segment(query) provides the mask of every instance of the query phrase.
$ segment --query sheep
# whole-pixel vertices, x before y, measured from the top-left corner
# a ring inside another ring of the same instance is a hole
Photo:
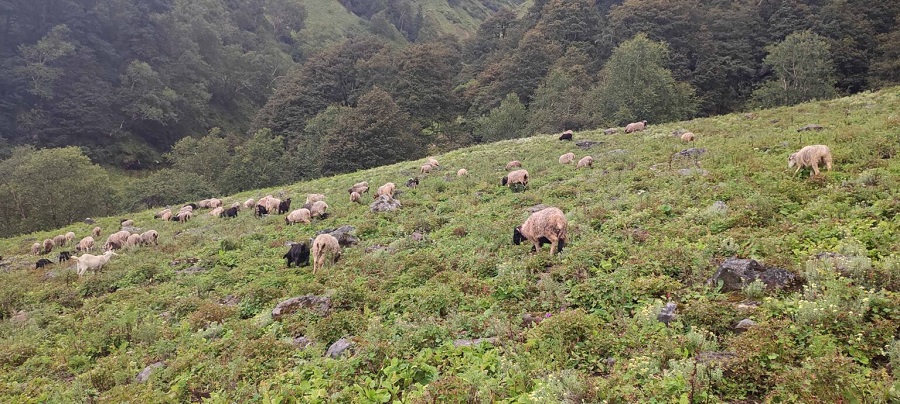
[[[282,200],[278,198],[269,198],[267,201],[266,208],[268,212],[277,212],[277,211],[279,207],[282,202]]]
[[[290,225],[301,222],[309,225],[311,222],[311,211],[305,208],[301,208],[293,211],[288,214],[285,219],[285,224]]]
[[[74,242],[75,234],[75,233],[70,231],[65,234],[66,245],[70,244],[70,243]]]
[[[198,209],[199,206],[198,205],[193,203],[191,203],[184,205],[181,209],[191,208],[190,209],[190,210],[194,210]]]
[[[239,209],[241,208],[241,203],[239,202],[234,202],[230,207],[230,208],[234,208]]]
[[[109,235],[106,242],[104,245],[104,250],[107,251],[112,250],[119,249],[126,245],[127,240],[131,234],[127,231],[120,231]]]
[[[232,206],[232,207],[228,209],[223,211],[219,216],[223,218],[232,218],[237,217],[237,215],[239,211],[239,207],[236,207]]]
[[[646,120],[642,121],[628,124],[625,129],[625,133],[631,133],[635,132],[642,131],[644,130],[647,124]]]
[[[99,226],[92,228],[92,236],[95,237],[99,237],[101,234],[101,229]]]
[[[55,246],[61,246],[65,245],[66,240],[65,235],[58,235],[53,237],[53,242]]]
[[[254,213],[256,217],[262,217],[267,214],[268,214],[268,210],[265,206],[261,205],[257,205],[255,213]]]
[[[50,253],[54,247],[56,245],[55,244],[52,239],[45,239],[42,244],[44,252],[45,253]]]
[[[314,239],[312,247],[312,252],[314,265],[313,274],[315,274],[318,270],[324,266],[326,255],[331,254],[331,263],[334,264],[339,260],[341,248],[337,239],[330,234],[320,234]]]
[[[94,238],[90,236],[87,236],[80,240],[76,247],[76,251],[92,251],[94,246]]]
[[[290,249],[283,257],[287,262],[287,267],[290,268],[292,263],[298,267],[309,265],[310,251],[309,242],[304,242],[302,243],[295,243],[291,245]]]
[[[180,223],[185,223],[193,217],[193,215],[192,210],[187,210],[178,213],[175,218]]]
[[[215,198],[211,198],[209,201],[208,206],[210,208],[215,208],[222,207],[223,203],[220,199]]]
[[[682,136],[680,137],[683,142],[690,142],[695,141],[695,137],[694,133],[690,132],[686,132],[680,135]]]
[[[575,154],[570,152],[562,155],[559,158],[559,163],[562,164],[569,164],[573,162],[575,158]]]
[[[350,201],[353,202],[361,204],[361,197],[360,193],[356,192],[352,192],[350,195]]]
[[[311,204],[317,201],[324,201],[327,197],[323,194],[308,194],[306,200],[305,204]]]
[[[514,168],[519,168],[523,167],[521,162],[517,160],[513,160],[513,161],[508,162],[505,167],[505,168],[508,172]]]
[[[369,189],[368,183],[365,181],[354,184],[351,188],[348,189],[348,193],[352,193],[355,192],[360,194],[367,193]]]
[[[279,204],[277,214],[282,214],[287,213],[290,209],[291,202],[291,198],[287,198]]]
[[[393,198],[394,193],[396,189],[396,185],[392,182],[388,182],[377,189],[374,198],[376,199],[382,195],[387,195]]]
[[[256,203],[257,206],[263,206],[268,208],[269,204],[269,200],[275,198],[271,195],[267,195],[264,197],[259,199]]]
[[[571,130],[566,130],[559,136],[559,140],[562,141],[569,141],[573,140],[573,131]]]
[[[246,208],[250,208],[254,206],[255,204],[256,203],[254,199],[250,198],[243,203],[243,207]]]
[[[168,211],[164,212],[161,216],[161,219],[165,221],[169,221],[171,220],[173,216],[172,212],[167,210]]]
[[[309,210],[312,217],[319,217],[323,219],[327,218],[328,214],[327,213],[328,205],[323,201],[317,201],[311,205]]]
[[[140,245],[142,240],[140,234],[135,233],[128,236],[124,244],[124,247],[136,247]]]
[[[198,208],[208,208],[210,203],[210,199],[205,199],[198,202],[197,205]]]
[[[584,168],[582,167],[592,168],[593,160],[594,159],[590,156],[586,156],[584,157],[578,161],[576,168]]]
[[[31,254],[34,255],[38,255],[41,253],[42,245],[40,242],[37,242],[33,244],[31,248]]]
[[[552,257],[558,252],[562,252],[567,239],[567,220],[564,214],[560,209],[553,207],[549,207],[533,213],[530,216],[522,225],[515,228],[513,234],[513,241],[515,245],[520,245],[521,242],[527,240],[532,243],[534,252],[538,252],[544,243],[550,243],[551,247],[550,252]]]
[[[422,174],[426,174],[430,173],[433,167],[429,164],[425,164],[420,167],[420,173]]]
[[[804,147],[799,151],[790,155],[788,159],[788,168],[793,168],[796,164],[797,168],[794,174],[798,173],[803,167],[811,167],[812,171],[809,176],[819,175],[819,165],[824,163],[829,172],[832,168],[833,158],[829,148],[824,145],[811,145]]]
[[[61,263],[67,261],[71,258],[72,252],[66,251],[62,251],[64,252],[60,252],[57,258],[58,258],[58,263]]]
[[[134,221],[129,219],[124,219],[120,221],[120,228],[129,227],[133,227],[134,225]]]
[[[436,159],[429,157],[427,163],[433,167],[440,167],[440,165]]]
[[[457,171],[457,176],[460,177],[466,176],[468,175],[468,171],[466,169],[462,168]]]
[[[157,231],[153,230],[148,230],[140,235],[141,244],[146,245],[158,245],[158,239],[159,235]]]
[[[114,255],[119,255],[111,251],[107,251],[102,255],[98,256],[89,254],[85,254],[79,257],[74,257],[77,261],[76,267],[78,276],[81,277],[89,269],[95,271],[99,271],[109,260]]]
[[[224,212],[224,208],[220,206],[221,207],[217,207],[209,212],[208,214],[211,216],[219,216]]]
[[[45,266],[52,264],[52,261],[49,260],[45,258],[40,258],[35,264],[35,269],[42,268]]]
[[[502,186],[508,186],[510,187],[514,184],[520,184],[526,187],[529,179],[528,172],[525,170],[518,170],[510,172],[506,177],[504,177],[501,182]]]
[[[410,178],[406,181],[405,186],[409,188],[416,188],[419,184],[419,179],[416,177],[412,178]]]

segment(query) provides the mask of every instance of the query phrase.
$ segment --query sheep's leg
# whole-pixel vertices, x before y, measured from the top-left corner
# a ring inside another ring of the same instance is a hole
[[[550,252],[551,256],[555,256],[557,254],[558,250],[558,240],[553,240],[555,241],[551,241],[551,247]]]
[[[534,253],[536,253],[540,251],[541,249],[541,245],[539,241],[539,240],[537,241],[532,241],[534,250]]]
[[[813,175],[818,176],[819,174],[818,164],[814,164],[812,167],[812,172],[810,176],[812,177]]]

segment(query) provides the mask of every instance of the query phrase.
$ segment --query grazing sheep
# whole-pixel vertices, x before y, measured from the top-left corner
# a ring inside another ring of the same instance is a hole
[[[419,184],[419,179],[416,177],[412,178],[411,178],[406,181],[405,186],[411,188],[416,188]]]
[[[167,208],[166,208],[154,214],[154,218],[163,218],[166,213],[170,213],[168,214],[171,215],[171,209]]]
[[[310,251],[309,244],[307,241],[302,243],[295,243],[291,245],[290,249],[283,257],[287,262],[287,267],[290,268],[292,263],[298,267],[309,265]]]
[[[392,182],[388,182],[377,189],[374,197],[376,200],[379,196],[384,195],[390,196],[392,199],[397,185]]]
[[[76,236],[74,232],[67,232],[65,235],[65,240],[66,240],[65,244],[67,245],[73,242],[74,242],[75,235]]]
[[[228,209],[223,211],[220,215],[220,217],[225,218],[225,217],[229,218],[233,218],[238,216],[237,215],[239,211],[239,207],[236,207],[232,206],[232,207]]]
[[[581,159],[577,162],[576,168],[584,168],[582,167],[592,168],[593,160],[594,159],[590,156],[586,156]]]
[[[430,173],[433,167],[429,164],[425,164],[420,167],[420,173],[422,174],[426,174]]]
[[[527,170],[518,170],[510,172],[506,177],[504,177],[501,182],[502,186],[508,186],[510,187],[514,184],[520,184],[524,187],[527,187],[529,176]]]
[[[157,231],[153,230],[148,230],[140,235],[141,244],[146,245],[158,245],[158,239],[159,235]]]
[[[353,202],[361,204],[361,196],[359,192],[352,192],[350,195],[350,201]]]
[[[92,236],[95,237],[99,237],[101,234],[101,229],[98,225],[98,227],[94,227],[92,230]]]
[[[199,206],[198,205],[193,203],[189,203],[189,204],[183,206],[182,209],[190,208],[190,210],[194,210],[198,209]]]
[[[172,219],[173,215],[171,211],[167,210],[161,215],[161,219],[165,221],[169,221]]]
[[[269,200],[275,198],[271,195],[267,195],[264,197],[259,199],[256,203],[257,206],[263,206],[267,208],[268,209],[269,204]]]
[[[829,148],[824,145],[811,145],[804,147],[799,151],[790,155],[788,159],[788,169],[797,166],[795,174],[805,167],[811,167],[812,169],[810,176],[819,175],[819,170],[818,165],[825,164],[826,168],[831,172],[832,166],[833,158]]]
[[[436,159],[429,157],[427,163],[433,167],[440,167],[440,165]]]
[[[369,189],[369,186],[367,182],[363,181],[355,184],[350,188],[348,189],[348,193],[351,193],[356,192],[360,194],[367,193]]]
[[[129,219],[124,219],[120,221],[120,226],[121,228],[128,227],[133,227],[134,225],[134,221]]]
[[[45,239],[42,244],[44,252],[45,253],[50,253],[54,247],[55,245],[52,239]]]
[[[88,236],[80,240],[76,247],[76,251],[92,251],[94,246],[94,237]]]
[[[42,243],[38,242],[37,242],[33,244],[31,248],[31,254],[34,255],[39,255],[41,252],[42,247]]]
[[[224,212],[224,208],[220,206],[221,207],[215,207],[217,208],[211,210],[208,214],[211,216],[219,216]]]
[[[326,198],[324,194],[308,194],[305,204],[311,204],[318,201],[324,201]]]
[[[283,201],[279,203],[277,214],[282,214],[287,213],[290,209],[291,202],[291,198],[288,198]]]
[[[112,250],[119,249],[126,245],[126,243],[131,233],[123,230],[112,234],[108,237],[106,242],[104,245],[104,250],[107,251]]]
[[[42,268],[53,263],[49,260],[45,258],[40,258],[35,264],[35,269]]]
[[[223,203],[220,199],[215,198],[211,198],[208,203],[208,207],[211,208],[215,208],[222,207]]]
[[[505,168],[508,172],[514,168],[519,168],[523,167],[521,162],[517,160],[513,160],[513,161],[508,162],[505,167]]]
[[[542,247],[543,244],[549,242],[551,246],[550,252],[552,257],[558,252],[562,252],[567,238],[567,220],[564,214],[560,209],[553,207],[549,207],[533,213],[522,225],[515,228],[513,234],[513,241],[515,245],[520,245],[521,242],[527,240],[532,243],[534,252],[538,252]]]
[[[184,223],[191,219],[193,216],[192,210],[187,210],[185,211],[179,212],[176,216],[178,222],[183,223]]]
[[[288,214],[285,219],[286,224],[290,225],[301,222],[307,224],[311,223],[311,211],[305,208],[301,208],[293,211]]]
[[[681,140],[684,142],[690,142],[695,141],[695,134],[691,132],[686,132],[682,134],[681,135]]]
[[[243,203],[243,207],[246,208],[250,208],[254,206],[255,204],[256,203],[254,199],[250,198]]]
[[[210,200],[211,199],[205,199],[198,202],[197,202],[196,206],[199,208],[204,208],[202,209],[209,208]]]
[[[59,253],[58,258],[58,263],[61,263],[70,259],[73,253],[68,251],[64,251]]]
[[[575,154],[570,152],[562,155],[559,158],[559,163],[562,164],[569,164],[573,162],[575,158]]]
[[[331,254],[331,263],[334,264],[339,260],[341,248],[337,239],[330,234],[322,234],[317,236],[313,242],[312,249],[313,260],[314,264],[313,273],[314,274],[325,265],[325,256]]]
[[[327,213],[328,205],[323,201],[317,201],[312,204],[309,210],[312,218],[319,217],[323,219],[327,218],[328,214]]]
[[[241,208],[241,203],[239,202],[234,202],[230,207],[230,208],[234,208],[239,209]]]
[[[61,246],[65,245],[66,240],[65,235],[58,235],[53,237],[53,242],[55,246]]]
[[[267,201],[266,208],[268,212],[277,212],[279,207],[282,202],[282,200],[278,198],[269,198]]]
[[[141,235],[136,233],[128,236],[124,244],[124,247],[136,247],[140,245],[141,243]]]
[[[261,205],[257,205],[256,207],[255,216],[258,217],[263,217],[264,215],[268,214],[268,210],[265,206]]]
[[[635,132],[642,131],[644,130],[647,124],[647,121],[641,121],[639,122],[631,123],[627,125],[625,129],[625,133],[631,133]]]
[[[89,254],[85,254],[79,257],[74,257],[77,261],[76,267],[78,276],[81,277],[89,269],[95,271],[99,271],[109,260],[114,255],[119,255],[111,251],[106,251],[103,255],[99,256]]]
[[[559,136],[559,140],[562,141],[569,141],[573,140],[573,131],[571,130],[566,130]]]
[[[460,177],[466,176],[468,175],[468,171],[466,169],[462,168],[457,171],[457,176]]]

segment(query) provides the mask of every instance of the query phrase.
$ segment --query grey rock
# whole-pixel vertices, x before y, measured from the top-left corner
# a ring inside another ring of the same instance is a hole
[[[754,321],[750,319],[744,319],[739,322],[738,323],[734,328],[740,332],[746,331],[747,330],[757,325],[758,324]]]
[[[181,275],[192,275],[205,272],[207,271],[207,269],[203,267],[197,266],[191,266],[191,267],[181,270],[179,270],[175,271],[176,274]]]
[[[602,143],[602,142],[586,140],[582,140],[584,141],[579,141],[575,143],[578,147],[584,150],[587,150],[597,145],[603,144]]]
[[[527,209],[529,213],[534,213],[545,209],[549,207],[543,204],[537,204],[539,205],[535,205]]]
[[[789,271],[781,268],[770,267],[757,276],[761,281],[767,285],[767,289],[783,289],[795,286],[797,280],[796,275]]]
[[[283,316],[294,312],[300,309],[312,309],[321,315],[327,314],[331,308],[331,300],[327,297],[309,294],[288,299],[279,303],[273,310],[271,314],[274,320],[280,320]]]
[[[155,369],[165,366],[162,362],[156,362],[149,365],[142,370],[135,378],[135,383],[144,383],[149,380],[149,377]]]
[[[335,237],[338,241],[341,247],[349,247],[358,244],[359,239],[352,234],[355,230],[355,227],[348,225],[344,225],[337,228],[331,229],[325,229],[316,233],[316,235],[329,234]]]
[[[710,208],[713,212],[723,214],[727,214],[729,209],[726,203],[722,201],[715,201]]]
[[[388,195],[380,195],[370,206],[370,210],[376,213],[392,211],[399,209],[402,206],[398,200],[394,199]]]
[[[219,303],[224,306],[236,306],[240,303],[241,299],[233,295],[229,294],[222,298]]]
[[[767,285],[767,289],[779,289],[788,288],[794,286],[796,282],[796,276],[792,273],[784,269],[778,268],[769,268],[765,267],[756,261],[751,259],[742,259],[730,258],[721,264],[712,277],[706,282],[711,286],[715,286],[721,281],[723,291],[739,291],[758,278]]]
[[[497,345],[498,340],[495,336],[490,338],[465,339],[460,339],[454,340],[453,345],[456,347],[479,346],[483,341],[492,345]]]
[[[664,323],[668,327],[670,322],[675,319],[675,311],[677,307],[677,304],[673,302],[668,302],[661,310],[657,317],[657,320]]]
[[[303,349],[313,344],[313,341],[308,338],[304,336],[300,336],[293,338],[292,343],[292,345],[300,349]]]
[[[84,218],[84,223],[90,225],[95,224],[95,220],[89,217],[85,219]]]
[[[618,129],[616,128],[610,128],[603,130],[603,132],[604,134],[609,135],[614,134],[618,132]]]
[[[798,129],[797,132],[810,131],[820,131],[824,129],[824,127],[820,125],[816,124],[809,124],[805,126]]]
[[[680,157],[694,158],[695,159],[701,156],[706,153],[706,148],[688,148],[688,149],[684,149],[676,153],[675,152],[675,156]]]
[[[414,241],[419,242],[424,241],[425,237],[425,235],[418,231],[414,231],[410,236],[410,238]]]
[[[364,249],[365,253],[372,253],[378,251],[391,251],[391,248],[387,246],[380,244],[374,244],[376,245],[369,246]]]
[[[351,336],[350,338],[342,338],[335,342],[330,346],[326,352],[325,356],[336,359],[338,358],[345,352],[355,344],[350,340]]]

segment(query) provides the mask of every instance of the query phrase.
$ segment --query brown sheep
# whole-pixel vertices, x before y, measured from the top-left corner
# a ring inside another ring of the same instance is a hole
[[[468,175],[468,171],[466,169],[462,168],[457,171],[457,176],[460,177],[466,176]]]
[[[365,181],[354,184],[351,188],[348,189],[348,193],[351,193],[356,192],[360,194],[367,193],[369,189],[369,184]]]
[[[326,202],[322,201],[316,201],[310,206],[309,210],[311,217],[316,217],[327,218],[327,212],[328,206]]]
[[[31,248],[31,254],[34,255],[40,255],[42,248],[42,243],[38,242],[37,242],[33,244]]]
[[[288,214],[285,219],[286,224],[291,225],[297,223],[311,224],[311,214],[310,210],[305,208],[301,208],[293,211]]]
[[[76,250],[84,252],[85,251],[92,251],[94,247],[94,238],[90,236],[87,236],[80,240],[77,246],[76,245]]]
[[[64,246],[66,241],[66,239],[65,235],[57,235],[52,239],[55,246]]]
[[[144,245],[158,245],[158,239],[159,235],[157,231],[153,230],[148,230],[140,235],[141,243]]]
[[[523,167],[521,162],[517,160],[513,160],[513,161],[508,162],[505,167],[505,168],[508,172],[514,168],[519,168]]]
[[[627,125],[625,129],[625,133],[631,133],[635,132],[642,131],[644,130],[647,124],[647,121],[641,121],[639,122],[631,123]]]
[[[220,216],[223,211],[224,213],[224,207],[220,206],[213,209],[209,212],[207,213],[211,216],[215,216],[213,217]]]
[[[559,158],[559,163],[562,164],[569,164],[573,162],[575,158],[575,154],[570,152],[562,155]]]
[[[128,227],[133,227],[134,225],[134,221],[129,219],[125,219],[127,220],[123,220],[120,222],[120,226],[121,228]]]
[[[99,237],[101,234],[101,229],[99,226],[92,228],[92,236],[95,237]]]
[[[361,197],[360,193],[356,192],[352,192],[350,195],[350,201],[353,202],[361,204]]]
[[[44,252],[45,253],[50,253],[54,247],[55,245],[52,239],[45,239],[42,244]]]
[[[223,202],[219,199],[215,198],[211,198],[209,201],[208,206],[210,208],[216,208],[221,207],[223,206]]]
[[[396,185],[392,182],[388,182],[377,189],[374,198],[376,199],[382,195],[387,195],[393,198],[394,193],[396,189]]]
[[[797,166],[795,174],[805,167],[811,167],[812,169],[810,176],[819,175],[819,170],[818,165],[825,164],[826,168],[831,172],[833,158],[829,148],[824,145],[812,145],[804,147],[799,151],[790,155],[788,159],[788,168]]]
[[[558,252],[562,252],[567,240],[567,220],[564,214],[560,209],[553,207],[549,207],[533,213],[522,225],[515,228],[513,235],[513,241],[515,245],[520,245],[521,242],[526,240],[532,243],[534,252],[539,252],[544,243],[550,243],[551,247],[550,252],[552,257]]]
[[[429,164],[425,164],[420,167],[420,173],[422,174],[426,174],[430,173],[433,167]]]
[[[127,237],[125,242],[123,246],[126,247],[136,247],[140,245],[141,243],[141,235],[136,233],[135,234],[131,234]]]
[[[518,170],[510,172],[506,177],[502,178],[502,185],[511,187],[514,184],[520,184],[527,188],[529,177],[527,170]]]
[[[243,203],[243,207],[248,209],[253,207],[255,204],[256,203],[254,199],[253,198],[249,198]]]
[[[74,232],[67,232],[65,235],[66,242],[65,244],[67,245],[73,242],[74,242],[75,235],[76,236]]]
[[[326,255],[331,255],[331,260],[332,265],[339,260],[341,249],[338,240],[330,234],[321,234],[316,237],[312,245],[312,252],[314,263],[313,274],[315,274],[318,270],[324,266]]]
[[[306,204],[310,204],[314,203],[318,201],[325,201],[326,198],[324,194],[308,194],[307,198],[306,199]]]
[[[690,142],[695,141],[695,134],[691,132],[686,132],[682,134],[681,135],[681,140],[684,142]]]
[[[586,167],[588,168],[592,168],[593,160],[594,159],[590,156],[586,156],[581,159],[577,162],[576,168],[582,168]]]
[[[571,130],[566,130],[559,136],[559,140],[564,141],[569,141],[573,140],[573,131]]]

